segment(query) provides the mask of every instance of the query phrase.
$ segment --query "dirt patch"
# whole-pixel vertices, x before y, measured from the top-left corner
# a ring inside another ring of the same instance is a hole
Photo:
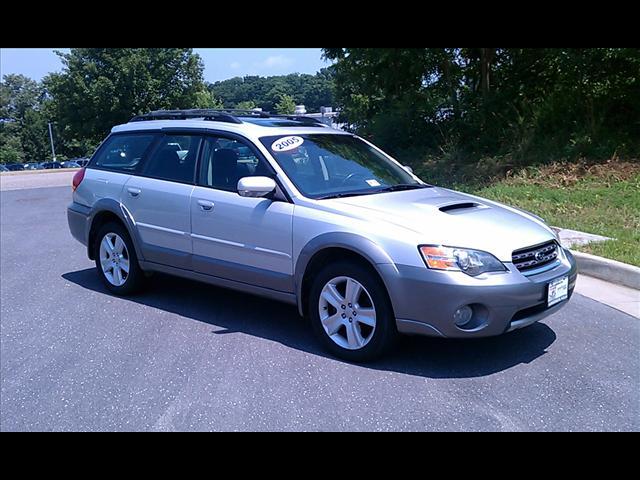
[[[551,187],[562,187],[571,186],[584,179],[593,179],[605,185],[611,183],[630,180],[640,174],[640,161],[636,160],[628,161],[622,161],[615,158],[602,163],[593,163],[585,161],[571,162],[560,162],[538,167],[532,167],[516,172],[508,172],[503,182],[507,184],[518,185],[524,184]]]

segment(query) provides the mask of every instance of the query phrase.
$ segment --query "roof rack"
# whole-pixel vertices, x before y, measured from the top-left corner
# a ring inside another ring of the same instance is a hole
[[[290,120],[297,121],[308,124],[314,124],[312,125],[318,124],[323,126],[327,125],[317,118],[302,116],[304,115],[270,115],[270,117],[283,118]]]
[[[315,118],[297,115],[273,115],[267,112],[257,110],[235,109],[187,109],[185,110],[160,110],[152,111],[148,113],[134,116],[129,122],[134,122],[156,120],[176,120],[200,118],[204,120],[224,122],[238,124],[243,123],[238,117],[279,118],[297,121],[304,124],[318,126],[326,126],[323,122]]]
[[[204,120],[225,122],[238,124],[242,122],[236,117],[243,116],[254,116],[266,118],[270,116],[266,113],[261,111],[234,109],[190,109],[186,110],[159,110],[135,116],[128,122],[148,121],[153,120],[175,120],[197,118],[203,118]]]
[[[227,112],[237,115],[235,116],[255,116],[263,118],[268,118],[272,116],[269,112],[265,112],[261,110],[245,109],[219,109],[214,111]]]

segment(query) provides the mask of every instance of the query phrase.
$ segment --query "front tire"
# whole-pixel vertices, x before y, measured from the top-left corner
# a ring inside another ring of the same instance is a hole
[[[106,288],[114,294],[123,296],[131,294],[139,290],[144,282],[144,272],[140,269],[134,247],[127,230],[121,225],[115,222],[111,222],[106,224],[99,229],[94,247],[94,256],[98,273]]]
[[[385,288],[375,273],[369,269],[355,262],[337,262],[326,266],[315,276],[310,290],[307,313],[315,333],[327,350],[336,356],[349,361],[358,362],[370,361],[381,356],[393,346],[397,336],[397,331],[392,307]]]

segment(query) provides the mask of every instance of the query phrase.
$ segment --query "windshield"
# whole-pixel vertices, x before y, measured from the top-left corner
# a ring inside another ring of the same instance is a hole
[[[286,173],[289,178],[305,196],[317,199],[353,195],[360,195],[407,188],[419,188],[427,186],[417,181],[404,169],[392,161],[385,155],[355,136],[338,134],[304,134],[292,136],[268,136],[260,139]]]

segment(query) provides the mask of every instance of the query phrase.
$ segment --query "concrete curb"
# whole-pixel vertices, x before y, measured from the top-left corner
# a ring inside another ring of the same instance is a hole
[[[62,173],[67,172],[71,172],[80,170],[82,168],[62,168],[58,169],[49,169],[29,170],[2,172],[3,177],[24,175],[43,174]]]
[[[577,262],[579,274],[580,273],[631,288],[640,290],[640,268],[635,266],[589,254],[570,250]]]

